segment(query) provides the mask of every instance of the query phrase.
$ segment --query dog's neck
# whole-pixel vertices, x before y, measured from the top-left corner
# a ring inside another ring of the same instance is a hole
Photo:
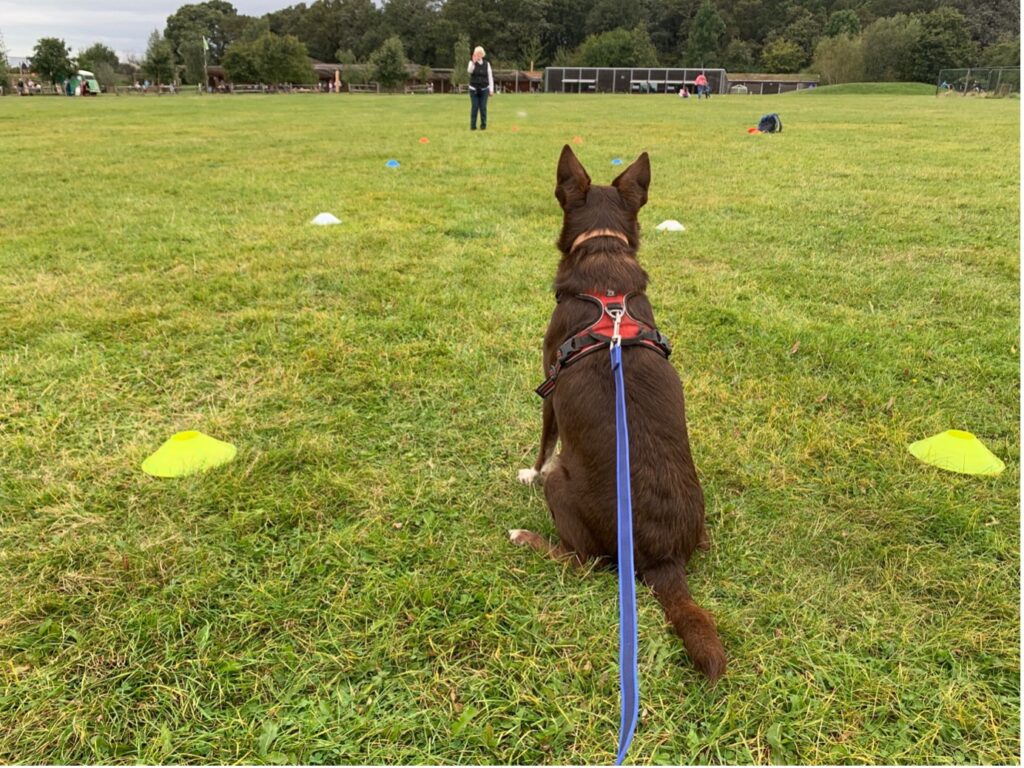
[[[645,293],[649,278],[636,259],[635,252],[624,235],[613,230],[591,230],[583,234],[595,238],[601,236],[615,237],[625,243],[626,249],[617,243],[610,249],[588,247],[573,251],[580,242],[579,237],[569,252],[564,252],[556,274],[554,288],[557,295],[573,295],[579,293],[593,292],[604,293],[610,290],[619,293]]]
[[[575,238],[569,250],[570,253],[580,245],[588,240],[598,237],[616,237],[629,247],[630,244],[628,238],[624,233],[605,228],[586,231]]]

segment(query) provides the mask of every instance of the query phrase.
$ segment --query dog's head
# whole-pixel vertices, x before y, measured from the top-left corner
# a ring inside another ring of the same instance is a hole
[[[555,194],[564,212],[563,227],[557,244],[563,253],[568,253],[575,239],[588,231],[606,229],[621,233],[626,236],[632,248],[639,247],[639,226],[636,215],[646,202],[650,179],[650,164],[647,152],[643,153],[608,186],[592,185],[590,177],[577,158],[569,145],[565,145],[559,158]]]

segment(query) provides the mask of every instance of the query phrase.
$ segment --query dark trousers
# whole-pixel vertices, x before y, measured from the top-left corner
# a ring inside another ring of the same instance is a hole
[[[487,126],[487,103],[489,94],[488,90],[486,88],[477,90],[470,89],[471,105],[471,129],[476,129],[478,112],[480,119],[480,127],[485,130]]]

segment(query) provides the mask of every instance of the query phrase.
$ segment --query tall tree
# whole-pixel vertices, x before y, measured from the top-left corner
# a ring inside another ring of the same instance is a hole
[[[524,67],[532,70],[544,65],[543,50],[539,35],[534,35],[522,46],[521,53],[522,62]]]
[[[434,33],[440,17],[440,10],[435,0],[386,0],[381,11],[381,20],[384,28],[401,39],[406,56],[412,61],[420,63],[437,61],[438,51],[435,47],[437,43]]]
[[[788,21],[792,0],[719,0],[719,10],[727,24],[727,29],[730,39],[740,39],[750,43],[756,48],[763,46],[769,39],[780,34],[782,29]]]
[[[738,39],[733,39],[726,46],[722,56],[722,65],[728,72],[748,72],[752,69],[755,59],[754,51],[751,44],[745,41]]]
[[[861,23],[860,18],[854,10],[850,9],[842,9],[834,12],[829,18],[824,31],[825,36],[831,37],[842,34],[846,34],[851,36],[855,36],[861,32]]]
[[[560,48],[564,54],[576,48],[585,38],[585,24],[589,5],[587,0],[544,0],[543,13],[546,25],[540,32],[545,59],[554,63]],[[447,5],[457,0],[449,0]]]
[[[504,20],[478,0],[447,0],[441,11],[441,16],[450,23],[457,34],[464,34],[469,37],[471,46],[483,45],[491,58],[497,51],[494,44]]]
[[[10,82],[8,73],[9,69],[8,50],[1,30],[0,32],[0,84],[3,88],[5,93],[9,92]]]
[[[450,83],[454,86],[459,86],[468,84],[469,78],[467,67],[470,60],[470,44],[469,37],[463,34],[459,36],[454,45],[453,55],[454,57],[454,64]]]
[[[823,28],[822,19],[804,8],[791,12],[791,19],[782,32],[780,36],[800,46],[803,52],[803,59],[800,66],[810,60],[818,40],[822,37]]]
[[[594,0],[587,14],[585,29],[588,35],[594,35],[617,29],[630,30],[646,19],[638,0]]]
[[[697,0],[650,0],[649,5],[648,28],[651,40],[658,52],[660,59],[667,64],[676,64],[682,61],[685,50],[685,42],[689,35],[691,25],[698,7]]]
[[[881,81],[909,81],[912,75],[912,54],[922,33],[922,26],[919,18],[900,13],[892,17],[878,19],[867,26],[862,33],[862,45],[866,80],[874,82]]]
[[[167,18],[164,36],[171,46],[178,63],[186,63],[185,58],[189,43],[201,43],[204,36],[209,42],[208,63],[220,63],[227,47],[234,39],[231,33],[233,20],[239,16],[233,5],[225,0],[208,0],[201,3],[184,5]]]
[[[941,0],[869,0],[863,8],[867,20],[890,17],[900,14],[908,15],[929,12],[937,8]]]
[[[162,36],[158,30],[154,30],[149,37],[147,49],[142,65],[142,71],[158,85],[173,82],[174,76],[174,54],[170,43]]]
[[[1019,36],[1021,6],[1019,0],[952,0],[951,5],[961,12],[967,21],[973,40],[983,47],[990,46],[1003,37]]]
[[[485,48],[489,59],[495,64],[500,61],[507,65],[521,64],[522,52],[532,38],[539,35],[545,56],[550,56],[547,38],[552,25],[549,15],[548,0],[493,0],[483,3],[478,0],[447,0],[441,9],[440,18],[446,37],[439,39],[438,46],[440,50],[449,50],[459,34],[468,35],[472,46],[481,45]],[[583,11],[576,20],[581,26],[577,41],[582,39]],[[577,0],[585,7],[586,0]]]
[[[943,6],[931,12],[920,16],[922,31],[911,54],[912,64],[911,79],[921,82],[935,83],[941,68],[967,67],[976,53],[976,47],[972,40],[966,20],[960,12],[948,6]]]
[[[33,55],[30,59],[30,66],[35,71],[45,80],[53,84],[62,81],[71,75],[74,70],[70,57],[70,49],[62,39],[54,38],[42,38],[35,45]]]
[[[400,38],[396,35],[392,35],[369,57],[374,79],[383,87],[388,90],[395,90],[405,82],[408,76],[404,48]]]
[[[92,72],[100,85],[108,88],[117,84],[118,79],[117,70],[120,64],[117,54],[109,47],[101,43],[96,43],[78,54],[77,61],[79,67]]]
[[[688,66],[710,67],[717,66],[720,60],[720,42],[726,30],[726,25],[711,0],[704,0],[697,12],[691,27],[689,37],[687,41],[685,61]]]
[[[117,55],[110,47],[98,42],[79,52],[77,59],[79,67],[88,70],[94,70],[101,64],[106,64],[113,69],[116,69],[120,63]]]
[[[203,83],[206,76],[206,66],[209,62],[209,51],[204,49],[204,44],[201,38],[197,39],[186,39],[180,46],[177,53],[185,68],[184,81],[191,84]]]
[[[361,60],[365,60],[381,41],[381,31],[380,12],[371,0],[317,0],[308,7],[303,4],[267,15],[272,31],[280,35],[293,34],[307,46],[311,57],[323,61],[334,61],[337,50],[350,50]]]
[[[489,53],[493,53],[495,61],[506,67],[514,66],[520,68],[528,66],[527,50],[531,48],[532,41],[541,41],[548,24],[545,18],[545,0],[497,0],[500,12],[507,21],[500,29],[498,35],[488,44],[483,42]],[[536,50],[533,56],[536,60]]]

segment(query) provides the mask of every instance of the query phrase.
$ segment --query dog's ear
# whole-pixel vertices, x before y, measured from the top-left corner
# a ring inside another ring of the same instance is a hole
[[[591,185],[591,179],[577,158],[569,145],[565,145],[561,153],[557,169],[557,181],[555,195],[563,209],[567,209],[577,203],[584,201]]]
[[[613,180],[612,184],[619,192],[621,196],[634,214],[647,202],[649,185],[651,180],[650,164],[648,155],[645,151],[629,167]]]

